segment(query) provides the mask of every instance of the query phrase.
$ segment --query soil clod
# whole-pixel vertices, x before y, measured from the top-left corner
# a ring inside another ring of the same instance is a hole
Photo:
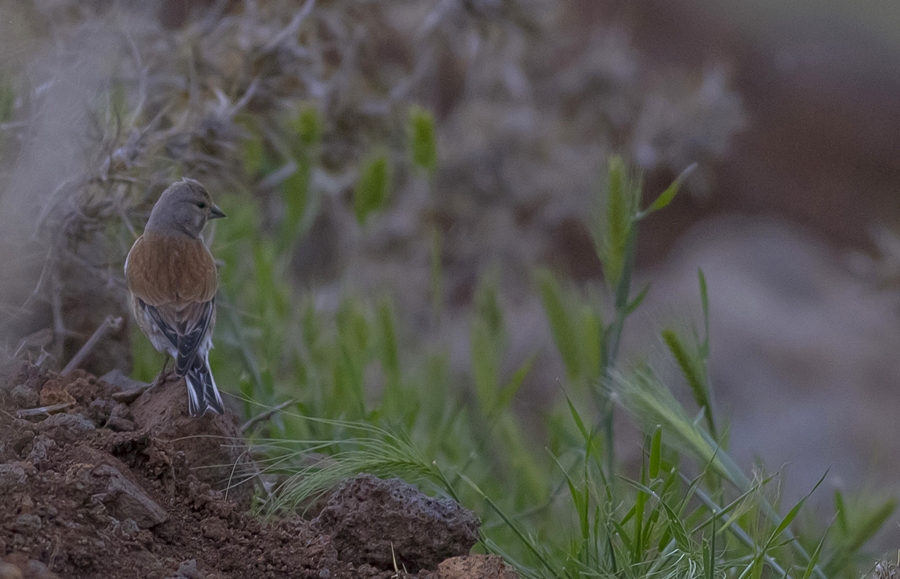
[[[332,494],[323,510],[313,521],[313,525],[329,533],[341,559],[358,564],[368,564],[381,569],[404,568],[411,572],[434,568],[445,559],[467,553],[478,540],[477,529],[481,523],[476,516],[449,499],[438,500],[425,495],[412,486],[398,479],[382,480],[369,474],[361,474],[345,482]]]

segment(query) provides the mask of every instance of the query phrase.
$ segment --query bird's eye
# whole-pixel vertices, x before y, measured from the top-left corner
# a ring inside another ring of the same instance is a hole
[[[204,202],[199,202],[197,205],[198,208],[205,209],[207,206],[208,205]]]

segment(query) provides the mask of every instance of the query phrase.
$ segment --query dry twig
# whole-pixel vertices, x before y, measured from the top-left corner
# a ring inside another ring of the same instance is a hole
[[[117,331],[121,326],[123,321],[122,317],[107,316],[103,323],[97,329],[94,333],[70,361],[62,371],[60,375],[65,376],[77,368],[87,357],[100,340],[110,331]]]
[[[269,419],[277,413],[286,408],[296,403],[296,400],[291,399],[257,415],[245,422],[241,427],[241,433],[245,432],[258,423]]]

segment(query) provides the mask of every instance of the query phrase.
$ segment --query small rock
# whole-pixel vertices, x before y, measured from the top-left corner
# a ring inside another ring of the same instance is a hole
[[[47,459],[49,449],[53,448],[56,446],[55,442],[42,434],[34,438],[33,442],[32,449],[27,458],[30,463],[34,464],[38,464]]]
[[[62,380],[58,378],[54,378],[45,383],[40,392],[40,406],[51,406],[61,404],[74,404],[77,400],[65,389],[65,385]]]
[[[7,493],[17,486],[25,483],[26,479],[26,474],[24,469],[20,464],[13,463],[11,464],[4,464],[0,465],[0,491]]]
[[[42,422],[33,425],[38,432],[46,433],[48,437],[59,442],[73,442],[79,439],[86,433],[95,429],[94,423],[80,414],[70,413],[54,414]]]
[[[101,380],[117,388],[119,391],[112,393],[112,399],[117,402],[129,404],[133,402],[145,392],[149,389],[152,384],[136,381],[127,376],[120,369],[116,369],[101,377]]]
[[[98,428],[103,425],[110,419],[115,403],[108,399],[102,398],[97,398],[91,402],[88,406],[86,414]]]
[[[136,430],[136,425],[131,421],[127,419],[113,416],[106,422],[106,427],[117,432],[132,432]]]
[[[167,512],[145,493],[143,489],[129,480],[111,465],[103,464],[98,466],[91,471],[92,478],[99,479],[106,479],[102,486],[102,491],[95,496],[103,503],[111,515],[120,520],[131,519],[142,529],[149,528],[166,521],[168,517]]]
[[[13,401],[19,408],[32,408],[38,406],[40,401],[39,394],[33,389],[23,384],[16,385],[10,394]]]
[[[129,407],[122,403],[117,403],[112,409],[108,420],[106,423],[106,427],[119,432],[130,432],[137,429],[136,425],[131,419],[131,415]]]

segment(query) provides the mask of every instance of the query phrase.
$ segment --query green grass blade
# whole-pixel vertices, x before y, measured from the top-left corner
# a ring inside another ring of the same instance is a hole
[[[409,146],[413,165],[429,174],[435,173],[438,163],[437,141],[434,116],[430,111],[418,106],[414,106],[409,109],[408,131]]]
[[[662,430],[661,426],[657,426],[653,432],[651,439],[649,463],[649,477],[652,479],[656,479],[659,475],[661,459],[661,451]]]
[[[377,154],[364,161],[354,193],[353,203],[355,215],[359,224],[364,224],[369,215],[374,211],[383,208],[387,201],[390,178],[390,174],[387,156],[383,154]]]
[[[562,289],[552,274],[546,270],[539,270],[536,276],[537,285],[544,309],[557,350],[562,358],[567,371],[567,375],[570,380],[576,380],[582,373],[581,360],[574,323],[566,305]]]
[[[647,209],[638,213],[635,219],[640,220],[659,210],[663,209],[669,205],[673,200],[685,179],[695,170],[698,164],[694,163],[688,167],[655,199]]]
[[[547,556],[525,532],[501,509],[497,503],[481,490],[481,488],[465,474],[459,473],[458,477],[471,487],[491,508],[505,523],[522,543],[537,559],[546,569],[552,573],[556,573],[558,571]]]

